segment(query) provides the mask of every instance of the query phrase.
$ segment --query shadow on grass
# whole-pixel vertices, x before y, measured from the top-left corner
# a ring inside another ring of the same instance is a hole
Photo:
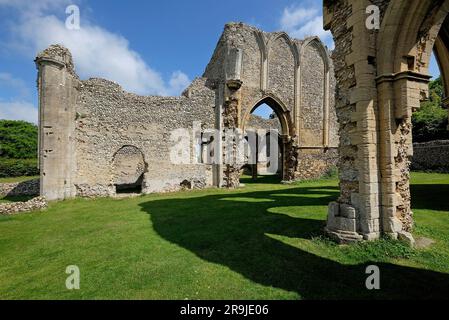
[[[251,178],[253,177],[247,176],[243,176],[240,178],[240,182],[244,184],[252,184],[256,183],[261,184],[261,183],[266,184],[274,184],[279,183],[283,180],[282,179],[280,175],[258,175],[256,179]]]
[[[25,202],[30,200],[34,198],[36,196],[5,196],[1,198],[0,199],[1,200],[7,202]]]
[[[295,292],[305,299],[403,299],[407,298],[422,299],[436,298],[447,299],[449,295],[449,274],[441,273],[384,263],[367,261],[363,264],[347,265],[319,256],[289,245],[270,236],[275,235],[306,239],[322,234],[324,220],[292,217],[286,214],[290,209],[313,214],[315,210],[325,211],[325,206],[338,196],[338,190],[332,186],[319,188],[300,187],[283,190],[214,195],[184,199],[173,199],[149,201],[140,205],[149,214],[155,230],[163,238],[192,252],[204,260],[225,266],[256,283]],[[368,291],[365,287],[366,267],[371,264],[379,266],[381,273],[381,290]]]
[[[412,207],[415,209],[424,209],[440,211],[449,211],[449,184],[434,184],[436,185],[428,184],[415,184],[411,186],[411,191]]]

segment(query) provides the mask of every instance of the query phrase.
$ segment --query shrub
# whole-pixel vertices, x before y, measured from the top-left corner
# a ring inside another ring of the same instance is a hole
[[[37,154],[38,129],[36,125],[24,121],[0,120],[0,158],[25,159],[37,159]]]
[[[449,139],[449,132],[447,131],[448,119],[448,112],[442,108],[442,104],[443,90],[441,78],[438,78],[430,83],[429,88],[429,100],[421,104],[421,108],[413,114],[412,120],[413,126],[413,138],[414,142],[425,142],[434,140]]]
[[[31,176],[39,175],[39,170],[37,166],[37,159],[14,159],[0,158],[0,178],[10,177]]]

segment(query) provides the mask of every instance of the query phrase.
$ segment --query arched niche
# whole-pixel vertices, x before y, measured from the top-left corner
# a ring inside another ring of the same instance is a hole
[[[298,132],[301,146],[314,147],[329,147],[330,115],[330,60],[327,49],[318,37],[310,37],[305,40],[301,47],[299,54],[299,64],[300,68],[298,84],[300,101],[298,113]]]
[[[296,91],[295,87],[296,79],[296,70],[298,63],[298,59],[297,48],[287,34],[282,32],[274,35],[273,37],[268,40],[267,45],[268,64],[267,71],[267,82],[266,89],[282,99],[289,110],[293,110],[295,103],[295,95]]]
[[[141,193],[144,176],[147,166],[142,151],[137,147],[130,145],[126,145],[122,147],[114,154],[112,163],[113,183],[116,189],[116,193]]]

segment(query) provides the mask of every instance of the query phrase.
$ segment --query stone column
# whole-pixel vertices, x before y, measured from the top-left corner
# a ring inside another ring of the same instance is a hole
[[[223,130],[234,130],[240,127],[241,109],[241,87],[243,83],[241,79],[241,73],[243,54],[242,50],[237,48],[230,48],[226,58],[225,66],[226,78],[224,88],[224,103],[222,116],[223,120]],[[235,163],[233,164],[224,164],[224,185],[229,188],[235,188],[239,186],[240,182],[240,167],[244,164]],[[227,145],[223,149],[224,152],[231,152],[236,156],[238,145],[234,142],[230,150],[226,150]],[[223,158],[226,159],[226,154]]]
[[[348,0],[335,3],[325,8],[325,27],[331,29],[335,37],[339,37],[334,53],[336,77],[338,81],[337,98],[337,113],[340,125],[340,179],[341,195],[338,202],[334,202],[329,205],[327,232],[339,241],[348,242],[364,239],[369,240],[378,238],[380,234],[379,189],[379,181],[377,157],[378,153],[377,146],[378,141],[376,116],[377,112],[376,89],[376,70],[369,58],[376,56],[374,31],[367,30],[365,23],[366,17],[366,7],[372,3],[365,0]]]
[[[380,139],[379,161],[381,170],[381,191],[382,228],[384,233],[394,238],[402,235],[412,238],[409,234],[413,226],[410,196],[410,187],[409,183],[411,159],[413,155],[412,132],[412,126],[411,122],[412,112],[420,107],[421,100],[426,94],[430,76],[410,71],[406,71],[391,75],[381,75],[377,79],[380,113],[379,117]]]
[[[76,192],[73,180],[76,165],[75,148],[75,107],[77,96],[77,88],[79,81],[74,71],[72,59],[69,51],[58,45],[50,47],[39,54],[35,61],[38,71],[39,111],[39,156],[40,178],[40,194],[50,200],[59,200],[74,197]]]

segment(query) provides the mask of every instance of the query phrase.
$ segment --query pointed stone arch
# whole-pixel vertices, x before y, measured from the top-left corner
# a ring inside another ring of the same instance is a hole
[[[255,111],[260,106],[263,104],[267,104],[276,114],[281,124],[281,132],[279,134],[281,144],[280,149],[282,161],[282,179],[289,182],[295,178],[295,172],[297,167],[298,155],[295,142],[296,141],[293,137],[294,133],[294,126],[290,111],[282,101],[272,93],[266,95],[262,98],[254,102],[253,107],[249,109],[243,117],[242,126],[242,131],[245,132],[251,113]]]
[[[269,39],[268,40],[266,45],[268,56],[273,45],[276,41],[280,39],[284,39],[290,48],[292,54],[294,58],[295,63],[296,67],[299,63],[299,54],[298,49],[295,43],[286,32],[279,32]]]
[[[281,134],[287,137],[293,135],[293,121],[291,118],[291,113],[289,110],[281,100],[273,94],[270,93],[265,95],[264,97],[258,100],[253,103],[253,107],[247,111],[243,117],[242,126],[242,130],[244,131],[249,119],[251,115],[257,108],[263,104],[267,104],[276,114],[281,124],[282,131]]]
[[[275,93],[275,94],[281,98],[291,111],[295,108],[297,103],[296,90],[298,75],[299,57],[298,48],[294,41],[284,32],[279,32],[273,34],[266,42],[267,57],[266,78],[265,89]],[[283,87],[278,87],[281,83]],[[290,56],[285,55],[286,53]]]

